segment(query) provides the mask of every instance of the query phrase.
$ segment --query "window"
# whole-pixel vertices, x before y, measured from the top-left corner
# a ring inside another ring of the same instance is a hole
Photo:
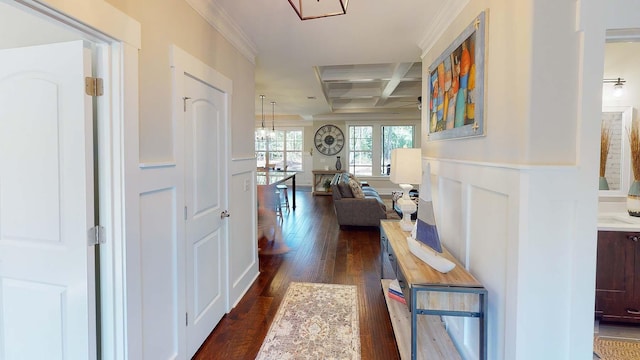
[[[358,176],[371,176],[373,167],[373,126],[349,126],[349,131],[348,166],[350,172]]]
[[[419,121],[410,120],[399,122],[393,122],[394,125],[385,125],[382,121],[373,123],[355,122],[346,124],[348,129],[347,145],[345,157],[345,170],[360,176],[383,177],[389,176],[391,151],[396,148],[413,148],[420,145],[420,125]]]
[[[391,150],[398,148],[413,148],[414,130],[414,126],[381,126],[381,142],[382,146],[381,161],[381,167],[380,174],[389,175],[390,169]]]
[[[303,130],[276,130],[274,134],[270,134],[264,137],[260,137],[259,130],[255,130],[256,138],[255,144],[257,163],[257,167],[271,167],[277,169],[293,171],[302,171],[302,154]]]

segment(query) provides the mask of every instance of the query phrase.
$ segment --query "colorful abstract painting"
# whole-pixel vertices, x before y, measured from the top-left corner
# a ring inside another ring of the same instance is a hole
[[[429,68],[429,140],[445,139],[484,135],[484,90],[485,76],[484,72],[485,60],[485,12],[482,12]]]

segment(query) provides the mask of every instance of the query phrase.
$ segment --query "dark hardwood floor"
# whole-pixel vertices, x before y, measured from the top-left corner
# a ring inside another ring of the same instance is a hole
[[[254,359],[257,354],[289,284],[293,281],[358,285],[361,350],[362,359],[376,359],[393,360],[399,357],[380,282],[380,257],[379,230],[375,228],[339,228],[333,209],[332,200],[329,196],[312,196],[310,192],[297,191],[297,209],[283,216],[282,229],[283,239],[290,251],[279,255],[260,255],[260,275],[236,307],[223,318],[196,354],[193,359]],[[267,244],[260,243],[264,248]]]

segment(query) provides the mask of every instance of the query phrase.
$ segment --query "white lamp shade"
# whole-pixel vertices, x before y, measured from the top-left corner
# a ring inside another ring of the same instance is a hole
[[[422,180],[421,148],[398,148],[391,151],[391,158],[390,181],[396,184],[420,184]]]

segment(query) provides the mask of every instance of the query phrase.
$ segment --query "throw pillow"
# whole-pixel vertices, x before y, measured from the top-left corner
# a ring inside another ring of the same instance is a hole
[[[341,181],[339,182],[338,183],[338,188],[342,197],[345,198],[352,198],[354,197],[350,186],[348,182]]]
[[[361,182],[360,181],[355,175],[351,173],[347,173],[349,179],[353,179],[359,186],[361,186]]]
[[[349,185],[354,198],[358,198],[362,199],[365,197],[363,192],[359,185],[354,179],[350,179],[349,181]]]

